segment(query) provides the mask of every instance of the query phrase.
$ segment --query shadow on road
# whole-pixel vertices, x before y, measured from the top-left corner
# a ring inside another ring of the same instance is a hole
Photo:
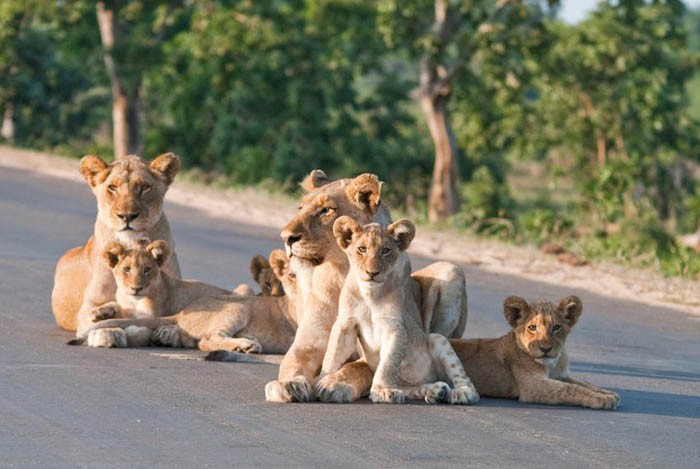
[[[625,366],[580,362],[578,361],[571,364],[571,371],[574,372],[600,374],[657,379],[691,382],[700,382],[700,373],[694,372],[690,372],[652,369],[643,367]]]

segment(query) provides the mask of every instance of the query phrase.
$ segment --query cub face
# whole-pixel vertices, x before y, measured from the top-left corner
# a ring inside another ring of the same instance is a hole
[[[250,266],[251,275],[255,281],[260,287],[262,296],[281,296],[285,294],[285,291],[282,283],[275,274],[268,260],[259,255],[252,258]]]
[[[269,258],[269,264],[275,276],[282,285],[283,289],[283,293],[292,298],[296,298],[297,286],[296,274],[291,270],[291,263],[283,249],[276,249],[271,252]]]
[[[108,265],[112,268],[117,285],[119,291],[131,296],[138,297],[152,296],[161,285],[161,269],[169,255],[169,247],[165,241],[159,240],[145,246],[141,244],[134,247],[127,248],[117,242],[112,242],[107,245],[103,254]]]
[[[398,220],[385,229],[379,223],[370,223],[363,227],[355,220],[347,216],[342,216],[335,221],[333,230],[339,247],[345,251],[352,269],[360,281],[379,284],[383,283],[394,269],[400,256],[409,246],[415,235],[415,226],[410,220],[404,219]]]
[[[298,214],[288,223],[281,233],[288,256],[294,256],[315,265],[321,264],[331,252],[337,249],[333,234],[333,224],[340,215],[348,215],[364,222],[370,221],[377,211],[380,203],[381,183],[374,174],[362,174],[353,179],[342,179],[331,182],[322,170],[313,170],[302,183],[302,187],[309,192],[302,198]]]
[[[98,216],[102,222],[114,232],[136,232],[145,231],[153,227],[161,219],[164,196],[180,167],[179,158],[170,152],[157,157],[149,164],[133,154],[109,164],[95,155],[87,155],[80,160],[80,172],[89,184],[97,200],[98,206]]]
[[[566,339],[582,312],[582,302],[577,296],[569,296],[562,299],[557,306],[545,300],[538,300],[529,304],[522,298],[515,296],[510,296],[504,302],[504,315],[515,334],[519,347],[542,364],[558,359],[564,346]]]

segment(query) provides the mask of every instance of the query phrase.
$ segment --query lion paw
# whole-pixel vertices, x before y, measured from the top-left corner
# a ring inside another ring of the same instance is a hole
[[[583,405],[595,409],[616,409],[619,404],[619,396],[615,393],[609,392],[611,393],[597,393],[584,401]]]
[[[112,348],[125,348],[128,344],[126,332],[120,328],[105,328],[103,329],[98,329],[90,331],[88,335],[87,343],[89,347]]]
[[[310,402],[313,396],[311,387],[304,376],[297,376],[291,380],[285,381],[279,380],[268,382],[265,388],[266,401],[270,402]]]
[[[404,393],[400,389],[386,388],[380,388],[375,387],[371,391],[369,396],[371,401],[375,403],[382,403],[403,404],[405,401],[405,397]]]
[[[231,350],[235,352],[252,353],[262,353],[263,349],[261,344],[255,340],[248,339],[242,338],[238,338],[236,346]]]
[[[330,374],[320,379],[316,384],[314,389],[317,399],[324,402],[333,403],[349,403],[359,398],[360,397],[355,395],[353,387],[346,382],[341,380],[334,374]]]
[[[159,345],[175,347],[181,347],[182,345],[180,330],[177,325],[172,324],[168,325],[160,326],[154,330],[151,336],[151,341]]]
[[[448,400],[450,404],[455,405],[466,405],[473,404],[479,401],[480,397],[476,389],[472,386],[461,386],[451,390],[449,396]]]
[[[115,318],[117,314],[117,310],[115,308],[112,304],[106,304],[96,308],[89,312],[89,316],[92,322],[98,322],[103,320]]]
[[[450,386],[446,383],[442,382],[436,382],[429,385],[425,395],[425,401],[429,404],[435,404],[446,401],[451,390]]]

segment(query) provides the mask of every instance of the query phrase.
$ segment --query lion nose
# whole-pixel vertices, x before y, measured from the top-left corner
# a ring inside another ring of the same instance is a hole
[[[132,292],[135,294],[139,293],[143,288],[144,287],[132,287]]]
[[[545,347],[539,346],[540,349],[545,355],[551,351],[553,347]]]
[[[135,213],[131,213],[117,214],[118,218],[122,219],[124,222],[128,224],[139,216],[139,213]]]
[[[373,279],[381,272],[377,271],[366,271],[367,275],[371,278],[369,279]]]
[[[288,231],[284,230],[281,234],[282,239],[283,239],[286,244],[286,245],[291,246],[295,243],[301,240],[302,237],[301,234]]]

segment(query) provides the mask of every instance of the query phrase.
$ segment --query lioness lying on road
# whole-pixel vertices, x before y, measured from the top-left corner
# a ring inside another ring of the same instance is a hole
[[[412,280],[410,260],[405,252],[415,235],[415,225],[408,220],[398,220],[385,229],[378,222],[362,226],[350,217],[344,216],[335,220],[334,231],[338,244],[348,257],[350,268],[340,294],[338,317],[332,328],[327,351],[324,358],[321,376],[315,387],[317,397],[322,401],[349,402],[354,396],[350,386],[343,387],[342,376],[335,374],[356,349],[356,344],[359,338],[364,358],[374,374],[369,395],[374,403],[403,403],[405,399],[423,399],[429,403],[448,402],[452,404],[468,404],[478,401],[479,397],[446,337],[440,334],[429,334],[424,330]],[[438,380],[451,380],[454,389],[444,382]]]
[[[149,164],[137,156],[130,155],[109,164],[93,154],[82,157],[79,170],[90,186],[97,200],[98,211],[93,234],[85,245],[73,248],[64,253],[57,263],[51,300],[53,313],[58,326],[71,331],[76,330],[80,336],[92,322],[89,315],[93,308],[115,299],[116,286],[111,270],[102,260],[103,249],[110,241],[133,242],[139,239],[164,239],[173,246],[169,224],[162,210],[164,196],[180,167],[179,158],[170,152],[157,157]],[[172,276],[179,278],[180,273],[176,256],[173,254],[163,268]]]
[[[147,339],[158,344],[176,347],[197,348],[204,351],[226,350],[240,352],[285,353],[294,339],[295,326],[288,312],[287,298],[266,296],[239,297],[228,294],[225,290],[200,282],[176,279],[161,270],[169,254],[168,244],[163,241],[156,241],[148,245],[126,248],[117,243],[110,243],[103,254],[117,278],[117,301],[96,308],[90,316],[97,321],[72,343],[80,343],[86,339],[89,346],[104,347],[124,347],[130,345],[147,345],[143,331],[129,333],[132,327],[147,328],[153,332]],[[117,319],[130,315],[132,319]]]
[[[576,295],[563,298],[556,307],[548,301],[539,300],[529,304],[521,297],[511,296],[504,301],[504,316],[512,328],[511,332],[497,339],[452,339],[451,343],[480,395],[485,397],[516,398],[523,402],[578,405],[591,408],[614,409],[619,405],[619,396],[615,393],[570,378],[568,371],[568,358],[564,347],[566,339],[582,312],[582,302]]]

